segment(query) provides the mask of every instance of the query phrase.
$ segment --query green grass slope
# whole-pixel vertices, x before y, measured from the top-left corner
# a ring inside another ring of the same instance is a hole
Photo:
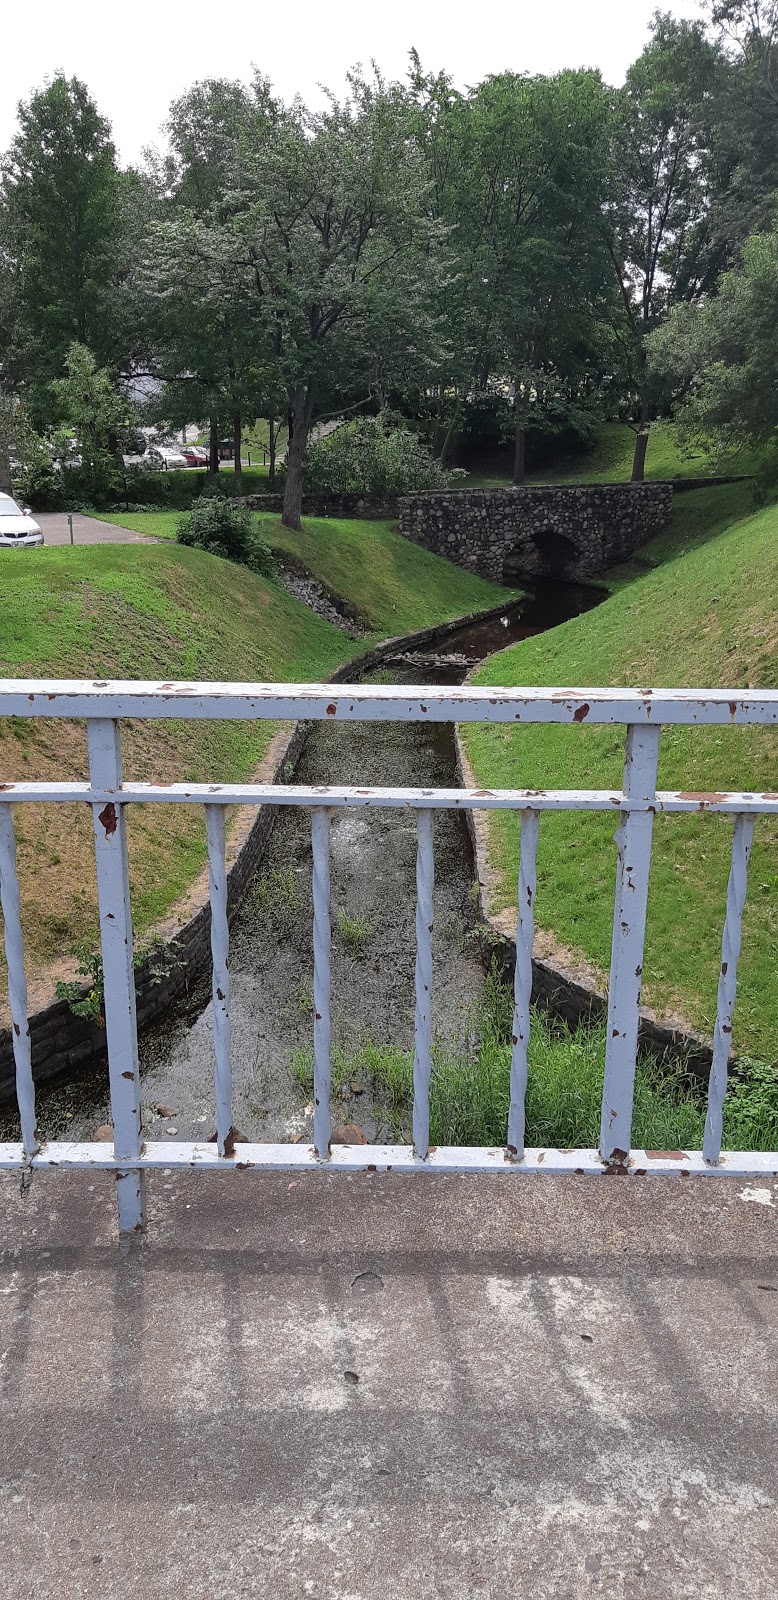
[[[244,679],[309,679],[325,676],[359,647],[278,588],[211,556],[175,547],[151,546],[50,548],[1,570],[3,593],[0,614],[0,675],[103,678]],[[89,817],[84,807],[30,807],[16,819],[28,961],[31,971],[67,952],[72,943],[95,940],[96,904]],[[220,775],[245,779],[261,758],[273,732],[270,724],[170,723],[128,725],[123,742],[126,775],[141,779],[208,781]],[[160,920],[196,874],[204,858],[203,822],[195,809],[134,808],[129,828],[134,912],[139,934]],[[36,719],[0,720],[0,770],[5,778],[79,777],[87,773],[84,728]]]
[[[490,658],[476,674],[477,682],[493,685],[608,685],[706,687],[778,687],[778,508],[772,507],[716,532],[703,505],[692,517],[688,548],[653,571],[617,591],[597,610]],[[657,818],[651,877],[644,994],[647,1002],[710,1033],[714,1019],[732,825],[721,817]],[[543,818],[540,837],[537,922],[606,972],[609,964],[615,863],[612,817],[578,815]],[[464,735],[477,780],[485,785],[533,787],[607,787],[621,782],[623,731],[582,727],[493,728],[468,726]],[[758,821],[751,867],[735,1023],[735,1047],[767,1059],[778,1054],[778,987],[775,982],[775,953],[778,940],[778,820],[767,818]],[[778,732],[765,729],[685,729],[662,732],[659,787],[696,790],[774,790],[778,785]],[[514,904],[518,856],[518,820],[497,813],[490,818],[490,853],[496,871],[495,910]]]
[[[552,464],[547,463],[528,474],[527,483],[536,485],[561,482],[590,483],[626,482],[630,480],[635,442],[635,431],[626,423],[602,422],[596,429],[592,447],[587,451],[561,456]],[[759,456],[753,451],[741,451],[736,458],[715,462],[701,451],[688,454],[681,450],[675,428],[669,422],[657,422],[651,428],[645,466],[646,481],[703,477],[722,474],[745,474],[754,472],[759,464]],[[506,454],[502,467],[493,471],[476,469],[463,480],[462,487],[503,486],[510,481],[510,462]]]
[[[506,597],[505,589],[466,572],[402,538],[388,521],[319,519],[306,518],[299,533],[285,529],[278,516],[259,512],[255,517],[265,539],[279,558],[302,566],[353,610],[372,637],[384,637],[421,629],[500,604]],[[175,512],[114,513],[103,519],[157,539],[174,540],[178,516]]]
[[[506,590],[475,576],[417,546],[395,532],[389,522],[376,521],[305,519],[300,533],[287,531],[277,517],[257,516],[265,540],[283,561],[285,557],[301,563],[319,581],[355,609],[372,635],[383,636],[421,629],[505,602]]]
[[[167,543],[129,546],[56,547],[7,559],[0,567],[0,676],[301,681],[320,679],[365,649],[273,583],[204,553]],[[331,547],[327,581],[369,619],[374,635],[400,633],[499,602],[502,593],[390,533],[366,524],[371,558],[359,565],[357,533],[319,523],[314,541]],[[96,901],[89,816],[84,807],[31,807],[16,819],[29,971],[33,974],[81,941],[96,942]],[[261,759],[274,729],[268,724],[170,722],[127,725],[124,740],[125,773],[137,779],[205,781],[246,778]],[[137,808],[131,810],[129,825],[134,916],[139,935],[156,925],[195,877],[205,857],[203,818],[196,808]],[[34,719],[0,720],[0,773],[5,780],[81,777],[86,774],[85,731],[79,726]],[[351,553],[341,558],[341,540]]]

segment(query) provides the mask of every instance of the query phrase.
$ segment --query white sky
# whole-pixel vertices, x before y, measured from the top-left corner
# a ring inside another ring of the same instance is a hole
[[[461,88],[501,69],[549,73],[565,67],[599,66],[607,82],[618,83],[647,40],[649,21],[660,0],[480,0],[278,0],[192,0],[174,5],[142,0],[109,4],[107,0],[28,0],[28,4],[7,5],[2,25],[3,89],[0,98],[0,150],[6,148],[16,129],[16,104],[58,69],[86,80],[102,113],[110,119],[122,162],[135,160],[145,144],[158,142],[169,102],[193,82],[206,77],[249,78],[256,64],[286,101],[298,92],[311,103],[317,101],[317,84],[325,83],[338,93],[349,65],[374,59],[387,77],[403,76],[410,47],[416,46],[427,69],[446,69]],[[702,9],[699,0],[661,0],[661,7],[679,17],[698,17]]]

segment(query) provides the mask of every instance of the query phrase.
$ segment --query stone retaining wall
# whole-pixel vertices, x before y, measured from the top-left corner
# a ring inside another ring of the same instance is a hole
[[[491,581],[502,582],[506,572],[578,580],[596,576],[615,563],[631,558],[637,549],[666,527],[672,508],[672,487],[663,484],[545,487],[499,490],[464,490],[408,495],[400,501],[400,531],[410,540]]]
[[[400,502],[397,496],[390,495],[379,497],[352,493],[304,494],[301,513],[305,517],[372,520],[395,520],[398,515]],[[243,497],[237,497],[235,503],[256,511],[262,511],[280,514],[283,506],[283,497],[279,494],[260,493]]]

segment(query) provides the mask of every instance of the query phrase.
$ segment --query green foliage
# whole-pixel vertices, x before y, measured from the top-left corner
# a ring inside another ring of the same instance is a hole
[[[309,448],[306,475],[307,488],[311,493],[352,492],[376,496],[408,493],[415,490],[443,490],[449,483],[449,477],[414,432],[405,427],[392,424],[392,419],[383,414],[374,418],[365,418],[339,428],[325,439]]]
[[[197,547],[222,558],[248,567],[252,570],[267,577],[274,574],[275,564],[270,550],[255,527],[251,513],[217,492],[207,494],[203,493],[189,512],[180,519],[176,531],[176,538],[180,544]]]
[[[74,343],[68,347],[66,358],[66,376],[51,383],[59,415],[66,425],[55,434],[55,453],[59,458],[66,488],[70,495],[98,504],[108,497],[117,480],[118,464],[110,445],[118,446],[119,435],[128,422],[128,404],[118,388],[115,376],[107,369],[98,367],[94,354],[84,344]],[[72,453],[78,453],[81,459],[80,466],[67,466]]]
[[[774,380],[778,358],[778,229],[767,234],[752,236],[745,244],[738,267],[723,276],[717,294],[698,306],[678,306],[665,326],[656,332],[649,343],[649,358],[657,378],[678,398],[677,423],[683,436],[718,450],[772,441],[778,429],[778,389]]]
[[[437,1145],[501,1147],[506,1142],[510,1092],[512,997],[493,974],[487,981],[485,998],[470,1020],[474,1046],[455,1049],[438,1039],[434,1044],[430,1094],[430,1140]],[[526,1105],[526,1140],[528,1147],[597,1148],[599,1144],[605,1034],[604,1024],[573,1029],[551,1023],[545,1014],[533,1009]],[[632,1144],[635,1148],[698,1150],[702,1145],[705,1115],[702,1085],[686,1069],[682,1058],[660,1065],[646,1055],[637,1063]],[[409,1143],[412,1137],[413,1054],[365,1036],[354,1049],[335,1045],[332,1056],[334,1097],[347,1097],[351,1081],[356,1077],[371,1091],[379,1118],[388,1121],[394,1138]],[[724,1114],[724,1148],[772,1151],[778,1138],[778,1075],[774,1069],[745,1062],[732,1079]],[[312,1051],[305,1049],[293,1056],[292,1071],[307,1094],[313,1085]]]
[[[83,941],[73,946],[70,953],[77,959],[76,980],[56,982],[55,998],[66,1000],[72,1013],[76,1016],[95,1022],[101,1027],[105,1026],[104,1005],[104,971],[101,951],[92,948],[88,942]],[[133,969],[146,968],[148,980],[152,987],[160,985],[174,968],[181,965],[178,940],[167,942],[156,932],[148,942],[133,951]]]
[[[108,123],[98,112],[85,84],[60,73],[19,107],[19,129],[4,160],[0,222],[7,258],[14,263],[12,298],[12,339],[8,352],[12,376],[32,386],[39,406],[46,381],[59,376],[73,340],[106,351],[112,339],[112,288],[116,281],[119,177]]]
[[[355,957],[360,959],[364,957],[366,944],[372,934],[372,928],[368,919],[363,915],[352,916],[344,907],[337,912],[336,923],[336,929],[339,937],[344,945]]]

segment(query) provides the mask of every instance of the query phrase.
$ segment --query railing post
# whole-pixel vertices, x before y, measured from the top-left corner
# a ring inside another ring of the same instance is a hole
[[[226,1143],[232,1130],[232,1097],[229,942],[226,854],[226,807],[219,805],[205,805],[207,843],[209,860],[209,892],[211,915],[212,987],[214,1047],[214,1068],[217,1146],[220,1155],[226,1155]]]
[[[413,1142],[416,1155],[425,1160],[429,1150],[429,1094],[431,1074],[432,1019],[431,1012],[434,860],[433,811],[425,808],[417,811],[417,847],[416,880],[417,887],[416,926],[417,951],[415,973],[415,1041],[413,1079]]]
[[[510,1099],[507,1140],[508,1152],[514,1160],[522,1160],[525,1147],[525,1106],[528,1071],[528,1054],[532,984],[532,952],[534,940],[534,908],[536,889],[536,863],[539,828],[539,813],[533,809],[521,812],[520,859],[514,988],[514,1004],[510,1085]]]
[[[145,1225],[145,1174],[132,1166],[142,1149],[133,948],[125,810],[118,798],[122,781],[122,770],[119,726],[113,719],[95,718],[87,723],[90,778],[93,788],[116,794],[118,799],[92,803],[103,970],[105,1019],[114,1138],[114,1154],[118,1165],[117,1192],[120,1232],[130,1232]]]
[[[708,1099],[702,1156],[707,1164],[714,1165],[719,1161],[721,1150],[724,1102],[727,1084],[728,1066],[732,1035],[732,1022],[736,993],[737,967],[741,949],[742,920],[746,896],[748,866],[753,840],[755,821],[754,815],[738,814],[734,822],[730,870],[726,900],[726,914],[722,942],[722,955],[718,988],[717,1011],[711,1067],[709,1077]]]
[[[31,1066],[31,1049],[23,952],[23,942],[12,806],[3,802],[0,806],[0,903],[2,907],[8,979],[8,991],[16,1081],[16,1091],[21,1123],[23,1154],[27,1159],[40,1148],[35,1111],[35,1094]]]
[[[618,852],[609,990],[605,1066],[601,1120],[600,1155],[609,1166],[626,1167],[629,1158],[649,879],[660,732],[657,726],[628,725],[623,786],[625,798],[647,802],[648,810],[622,810],[616,838]]]
[[[326,808],[316,807],[312,814],[313,882],[314,1002],[314,1096],[313,1135],[317,1154],[323,1161],[329,1157],[331,1129],[331,976],[330,963],[331,941],[330,896],[330,815]]]

